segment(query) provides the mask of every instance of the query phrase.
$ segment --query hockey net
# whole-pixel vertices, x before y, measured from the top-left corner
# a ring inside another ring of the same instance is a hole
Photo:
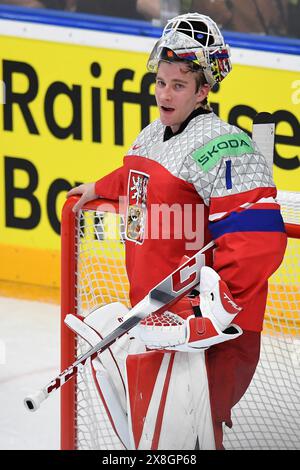
[[[279,192],[278,196],[289,237],[285,258],[280,268],[269,281],[269,293],[265,318],[260,361],[253,380],[247,392],[233,410],[232,417],[234,425],[232,429],[224,428],[224,444],[226,449],[297,449],[300,441],[300,391],[299,380],[300,358],[300,193],[288,192]],[[89,203],[76,217],[72,211],[75,199],[71,198],[64,206],[62,221],[62,364],[62,370],[69,366],[75,359],[90,347],[64,326],[63,321],[66,314],[71,313],[86,315],[95,308],[111,302],[119,301],[129,306],[128,293],[128,284],[124,260],[124,225],[123,218],[119,213],[117,204],[97,201]],[[123,449],[111,426],[99,399],[92,376],[90,367],[88,364],[75,378],[62,387],[61,398],[61,443],[63,449],[99,449],[104,450]]]

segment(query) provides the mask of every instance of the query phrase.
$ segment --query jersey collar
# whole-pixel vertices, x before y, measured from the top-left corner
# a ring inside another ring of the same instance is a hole
[[[191,120],[195,118],[196,116],[205,114],[209,114],[213,111],[210,111],[200,107],[200,108],[194,110],[188,117],[180,126],[180,127],[176,133],[173,133],[173,132],[171,128],[172,127],[166,126],[164,133],[164,142],[179,134],[183,132],[183,131],[187,126]]]

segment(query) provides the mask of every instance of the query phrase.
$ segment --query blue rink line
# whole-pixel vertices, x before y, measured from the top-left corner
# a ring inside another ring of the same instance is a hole
[[[125,19],[113,17],[67,12],[55,10],[36,9],[32,8],[6,5],[0,5],[0,19],[11,20],[33,23],[43,24],[97,31],[148,37],[159,38],[162,31],[161,27],[154,26],[149,22],[145,21]],[[262,51],[266,52],[281,53],[296,55],[300,55],[300,39],[284,38],[272,36],[265,36],[253,34],[246,34],[228,31],[224,31],[225,38],[231,47]],[[1,23],[0,25],[0,35],[1,33]]]

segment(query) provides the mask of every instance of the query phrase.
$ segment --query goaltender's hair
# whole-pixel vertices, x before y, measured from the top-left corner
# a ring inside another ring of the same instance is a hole
[[[202,70],[199,65],[198,65],[193,62],[189,61],[180,61],[183,62],[187,67],[188,71],[193,73],[195,78],[196,86],[196,92],[198,92],[201,87],[208,84],[208,83],[204,74]],[[201,107],[207,110],[212,111],[212,109],[209,104],[208,102],[208,98],[206,97],[201,103]]]

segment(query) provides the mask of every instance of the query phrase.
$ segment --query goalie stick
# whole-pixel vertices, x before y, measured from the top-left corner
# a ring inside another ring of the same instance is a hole
[[[261,112],[256,115],[253,122],[252,137],[253,140],[257,145],[261,153],[265,156],[272,175],[273,175],[274,148],[275,138],[275,122],[272,114],[265,112]]]
[[[178,268],[152,289],[128,314],[128,318],[96,345],[84,354],[79,357],[73,364],[63,371],[47,385],[39,391],[31,395],[27,396],[24,400],[25,407],[30,411],[36,411],[42,402],[48,398],[51,393],[58,389],[68,381],[85,365],[88,360],[92,360],[96,358],[98,354],[104,351],[119,338],[129,331],[148,315],[155,312],[158,313],[164,311],[193,289],[200,281],[200,273],[201,267],[205,264],[204,253],[215,245],[213,240],[192,257],[187,260]]]
[[[131,310],[128,319],[87,352],[79,357],[75,362],[62,372],[41,390],[31,395],[27,396],[24,400],[25,407],[30,411],[36,411],[42,402],[47,399],[49,395],[69,381],[84,366],[88,360],[93,360],[99,354],[105,350],[112,344],[136,325],[150,313],[164,311],[189,292],[200,282],[200,273],[202,253],[214,246],[214,242],[211,242],[150,291],[148,295]],[[274,140],[275,132],[275,125],[273,117],[270,113],[263,112],[256,115],[253,122],[253,130],[252,137],[261,152],[265,155],[270,167],[273,167]]]

